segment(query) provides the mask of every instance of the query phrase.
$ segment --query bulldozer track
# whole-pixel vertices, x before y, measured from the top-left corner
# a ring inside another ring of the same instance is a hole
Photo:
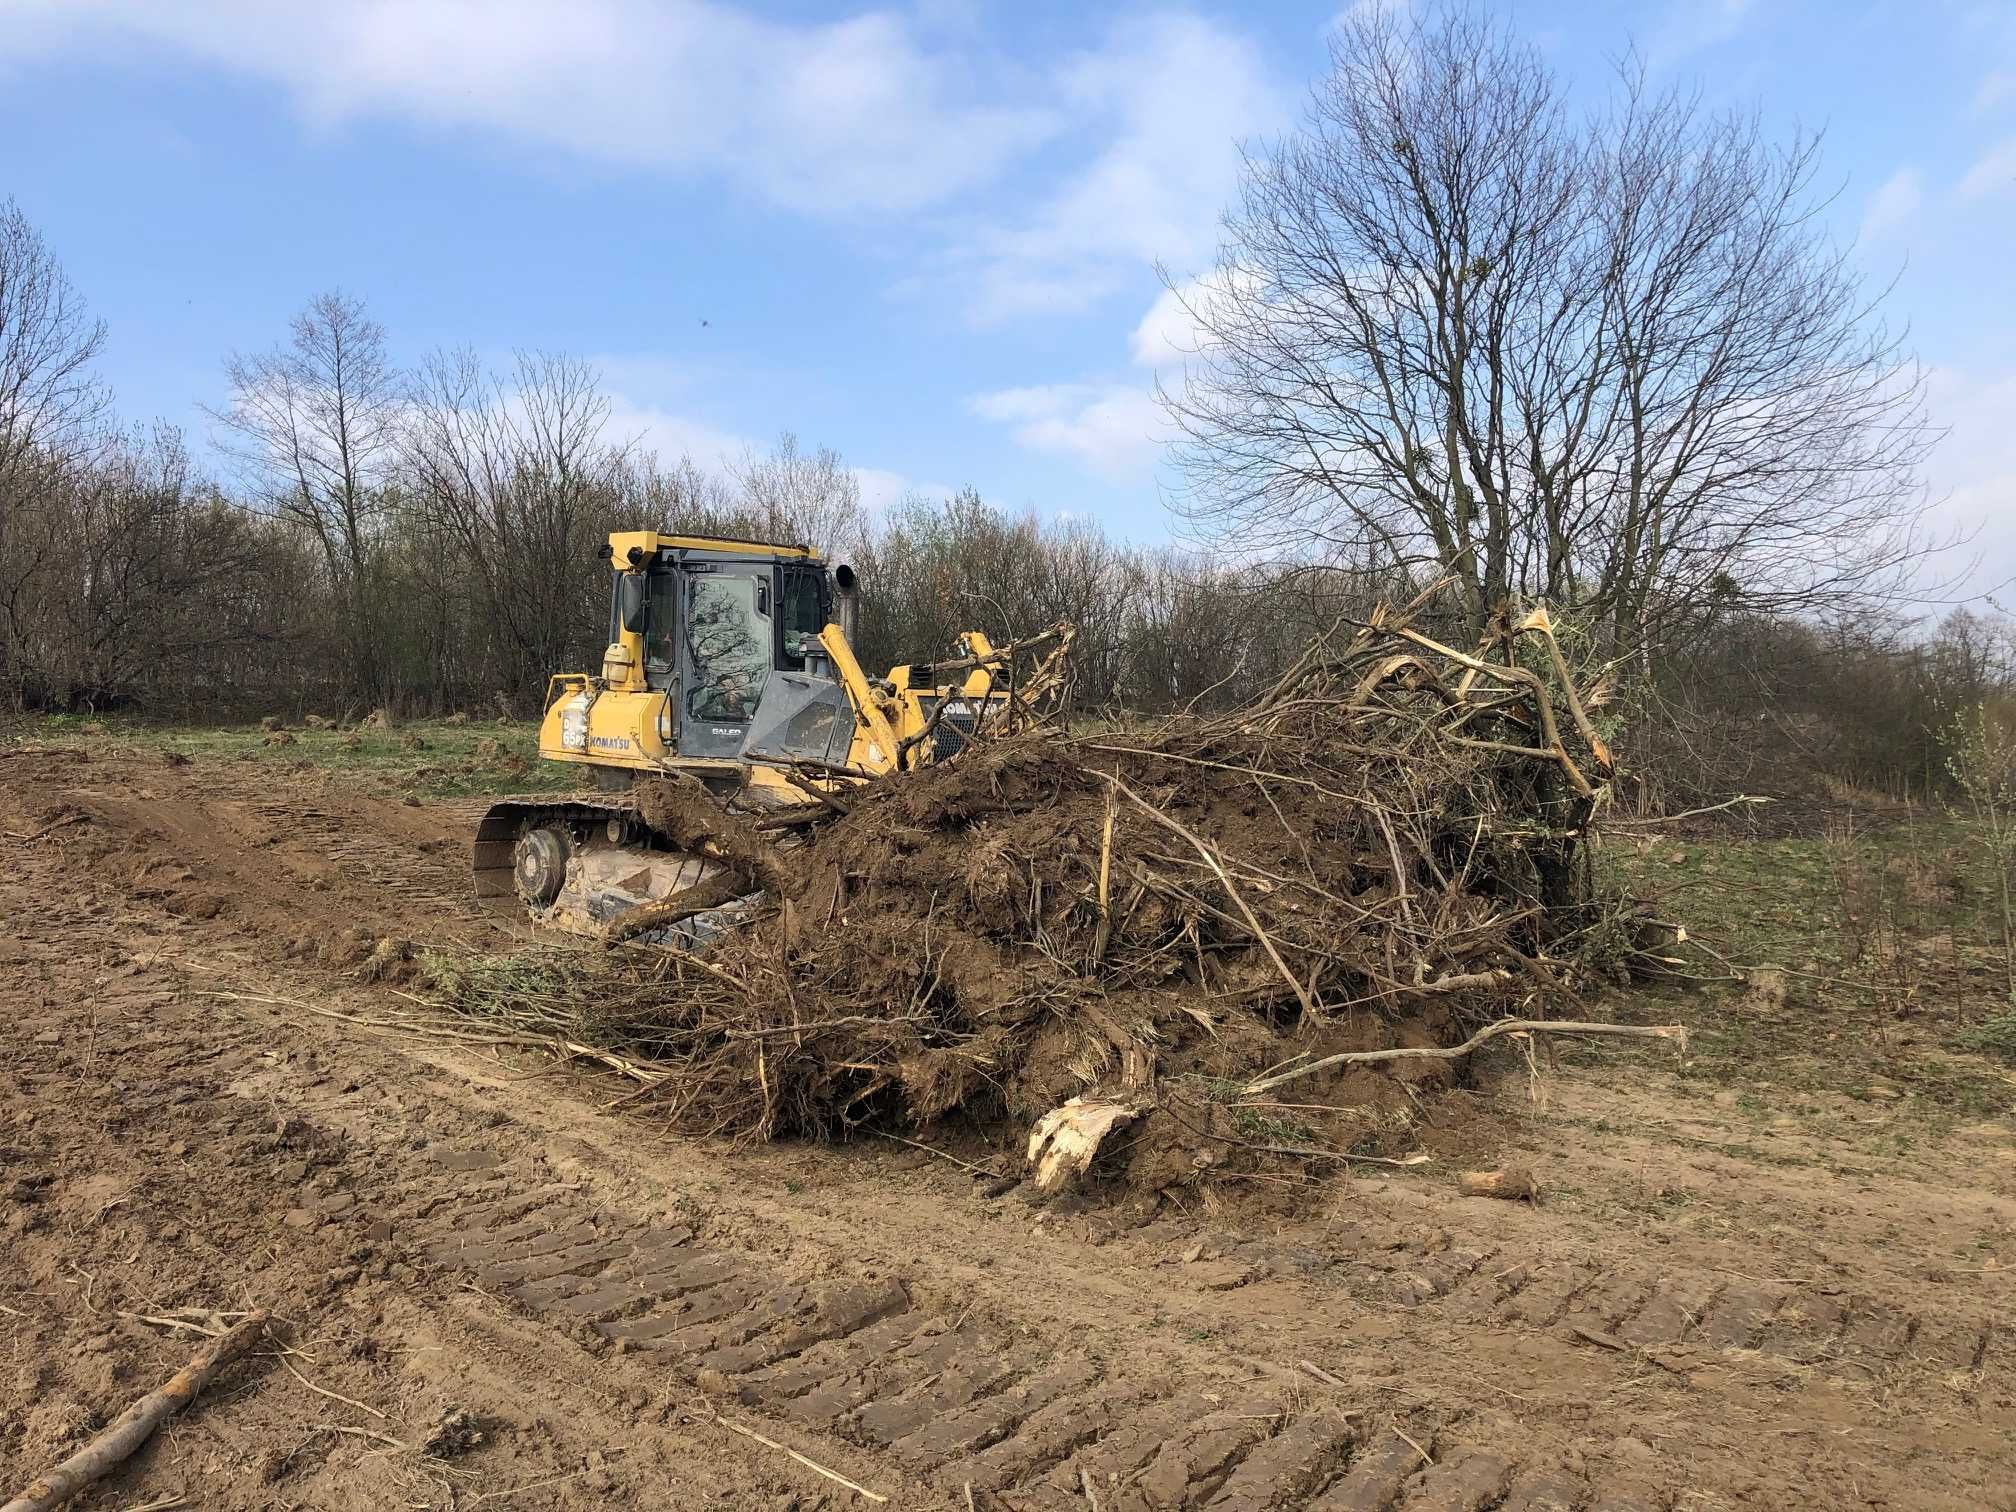
[[[359,833],[353,817],[310,806],[262,798],[248,805],[252,813],[278,830],[284,830],[293,842],[315,849],[351,880],[396,903],[463,919],[480,912],[452,855],[437,860],[391,849],[382,838]],[[472,805],[471,824],[480,809]]]
[[[436,1151],[442,1179],[469,1183],[445,1197],[441,1182],[418,1182],[399,1218],[418,1222],[417,1244],[430,1261],[568,1333],[781,1423],[888,1457],[906,1473],[950,1494],[971,1486],[1011,1512],[1083,1512],[1088,1481],[1109,1512],[1196,1508],[1219,1512],[1384,1512],[1550,1512],[1625,1512],[1657,1505],[1550,1464],[1525,1463],[1515,1448],[1443,1432],[1404,1434],[1391,1417],[1391,1400],[1350,1386],[1307,1393],[1205,1385],[1177,1392],[1130,1390],[1127,1372],[1090,1352],[1042,1344],[925,1303],[904,1280],[882,1274],[782,1281],[766,1259],[703,1243],[689,1225],[638,1222],[597,1209],[549,1171],[506,1171],[487,1150]],[[1673,1371],[1726,1350],[1761,1351],[1834,1373],[1872,1375],[1906,1363],[1954,1371],[1981,1370],[1998,1348],[1993,1324],[1933,1326],[1834,1289],[1747,1282],[1703,1271],[1667,1275],[1586,1266],[1531,1272],[1487,1250],[1410,1257],[1402,1248],[1372,1262],[1346,1257],[1321,1267],[1312,1280],[1370,1308],[1445,1312],[1455,1321],[1505,1330],[1583,1331]]]
[[[527,817],[534,813],[590,823],[634,813],[634,800],[627,792],[600,795],[556,794],[507,795],[493,799],[472,814],[471,869],[477,908],[516,918],[522,911],[513,882],[513,848]]]

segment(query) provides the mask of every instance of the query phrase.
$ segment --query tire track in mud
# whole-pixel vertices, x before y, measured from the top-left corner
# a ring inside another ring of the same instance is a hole
[[[2010,1335],[1990,1317],[1977,1321],[1923,1316],[1840,1285],[1761,1280],[1702,1270],[1654,1271],[1648,1268],[1571,1262],[1550,1267],[1489,1251],[1442,1248],[1398,1225],[1360,1226],[1343,1241],[1352,1252],[1335,1268],[1346,1291],[1376,1305],[1442,1313],[1459,1323],[1550,1331],[1589,1330],[1643,1351],[1688,1346],[1756,1352],[1841,1375],[1867,1376],[1903,1362],[1949,1372],[1974,1371],[2009,1352]],[[1245,1246],[1254,1259],[1264,1258],[1264,1246]]]
[[[285,836],[287,845],[307,848],[337,868],[347,882],[368,889],[382,906],[411,909],[462,921],[482,916],[469,885],[465,846],[439,846],[423,853],[385,836],[361,830],[354,815],[280,798],[256,797],[244,801],[247,810],[274,834]],[[466,819],[470,835],[486,804],[440,805],[453,819]]]
[[[1087,1479],[1111,1512],[1208,1507],[1228,1512],[1306,1505],[1331,1509],[1482,1507],[1501,1501],[1516,1481],[1513,1461],[1481,1450],[1452,1451],[1430,1467],[1398,1436],[1399,1452],[1370,1438],[1351,1412],[1303,1408],[1279,1397],[1196,1390],[1170,1395],[1108,1395],[1104,1366],[1092,1357],[1011,1337],[916,1302],[909,1286],[893,1278],[781,1281],[751,1256],[700,1245],[689,1228],[595,1219],[570,1190],[553,1184],[513,1196],[485,1183],[446,1203],[430,1191],[394,1219],[420,1214],[420,1247],[429,1259],[573,1334],[589,1332],[619,1353],[639,1355],[713,1396],[805,1431],[887,1456],[905,1472],[950,1493],[971,1487],[1016,1512],[1083,1506]],[[485,1152],[441,1152],[443,1170],[488,1168]]]
[[[1550,1463],[1525,1463],[1516,1451],[1439,1432],[1406,1437],[1372,1394],[1318,1403],[1258,1386],[1133,1391],[1092,1354],[1042,1345],[920,1303],[911,1284],[888,1276],[787,1281],[762,1258],[700,1242],[690,1227],[613,1218],[540,1170],[502,1166],[486,1151],[438,1151],[439,1168],[487,1178],[451,1197],[426,1187],[395,1218],[418,1223],[414,1241],[429,1260],[569,1333],[678,1377],[715,1400],[882,1457],[937,1490],[1017,1512],[1083,1512],[1088,1481],[1107,1512],[1268,1512],[1299,1507],[1331,1512],[1631,1509],[1655,1505]],[[1907,1358],[1949,1369],[1979,1369],[1991,1328],[1923,1329],[1915,1319],[1819,1289],[1769,1288],[1699,1271],[1667,1276],[1587,1267],[1531,1277],[1493,1266],[1491,1251],[1448,1252],[1425,1259],[1390,1250],[1377,1280],[1355,1264],[1354,1286],[1386,1309],[1441,1309],[1498,1330],[1589,1328],[1656,1363],[1676,1345],[1765,1350],[1826,1369],[1874,1371]]]

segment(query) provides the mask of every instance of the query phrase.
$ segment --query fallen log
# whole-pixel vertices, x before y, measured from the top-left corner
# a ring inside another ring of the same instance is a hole
[[[1463,1195],[1491,1197],[1506,1200],[1537,1201],[1540,1187],[1530,1171],[1519,1167],[1509,1167],[1498,1170],[1461,1173],[1459,1178]]]
[[[1443,1047],[1407,1047],[1340,1053],[1299,1065],[1244,1085],[1240,1095],[1251,1095],[1334,1066],[1380,1063],[1409,1059],[1457,1060],[1492,1038],[1509,1034],[1566,1034],[1652,1038],[1676,1041],[1684,1054],[1688,1035],[1684,1025],[1635,1026],[1574,1021],[1507,1019],[1491,1024],[1458,1045]]]
[[[601,939],[604,946],[615,946],[651,929],[668,926],[727,905],[757,889],[758,885],[750,873],[731,867],[665,898],[633,906],[614,916],[604,927]]]
[[[20,1493],[0,1507],[0,1512],[48,1512],[114,1469],[133,1455],[168,1417],[190,1405],[217,1372],[246,1353],[263,1337],[270,1314],[261,1308],[201,1349],[167,1384],[136,1402],[118,1421],[87,1446],[32,1482]]]

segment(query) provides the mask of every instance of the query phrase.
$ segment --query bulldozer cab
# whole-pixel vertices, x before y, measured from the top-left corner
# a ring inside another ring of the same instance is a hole
[[[661,539],[617,572],[612,610],[611,644],[636,643],[641,649],[642,682],[662,700],[658,735],[668,755],[681,759],[734,760],[741,756],[774,677],[786,674],[832,686],[831,674],[821,676],[819,633],[831,617],[834,595],[828,566],[804,548],[756,543],[679,544]]]
[[[845,564],[830,564],[806,546],[637,532],[614,532],[603,552],[613,569],[609,640],[599,675],[564,673],[551,678],[540,739],[542,758],[594,767],[604,788],[625,787],[636,773],[679,768],[723,794],[760,788],[798,803],[804,795],[779,768],[809,768],[839,779],[877,774],[943,757],[962,746],[988,710],[1005,702],[1000,657],[977,629],[960,636],[953,662],[899,667],[873,678],[861,667],[850,644],[857,583]]]

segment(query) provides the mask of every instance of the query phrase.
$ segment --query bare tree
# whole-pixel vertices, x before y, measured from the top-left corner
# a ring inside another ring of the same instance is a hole
[[[858,552],[866,524],[857,477],[831,448],[802,452],[795,436],[786,431],[768,455],[747,454],[730,469],[741,494],[740,508],[761,521],[763,533],[772,539],[801,541],[838,556]]]
[[[544,353],[520,353],[509,376],[489,375],[471,352],[437,354],[424,365],[416,383],[401,449],[416,508],[434,540],[479,591],[479,617],[504,641],[500,671],[508,690],[522,697],[542,686],[545,675],[600,644],[608,582],[595,550],[611,528],[635,528],[644,522],[624,519],[624,502],[635,477],[626,448],[602,439],[610,408],[594,370],[580,360]]]
[[[61,484],[42,501],[45,518],[65,545],[38,580],[34,598],[37,659],[69,705],[94,708],[141,700],[171,687],[183,699],[206,692],[206,663],[267,638],[258,581],[268,564],[256,518],[230,505],[194,473],[180,432],[168,425],[109,438],[87,464],[67,469]]]
[[[1180,430],[1185,512],[1210,532],[1255,554],[1422,566],[1458,577],[1477,625],[1507,595],[1536,594],[1584,610],[1622,644],[1639,644],[1665,620],[1709,606],[1836,608],[1882,594],[1923,552],[1917,466],[1930,442],[1916,372],[1872,313],[1873,300],[1816,223],[1817,139],[1768,143],[1753,116],[1713,114],[1685,92],[1654,93],[1628,61],[1606,112],[1578,122],[1540,55],[1473,11],[1456,4],[1421,14],[1358,6],[1334,34],[1331,73],[1315,90],[1303,129],[1251,158],[1215,274],[1182,293],[1198,332],[1194,363],[1162,396]]]
[[[292,320],[289,345],[256,355],[232,354],[225,362],[230,398],[226,408],[210,412],[221,428],[226,451],[240,463],[248,483],[265,506],[306,532],[319,548],[339,609],[342,641],[360,684],[373,697],[386,693],[383,660],[371,633],[376,537],[390,504],[389,491],[403,396],[403,379],[387,359],[384,333],[359,300],[334,291],[316,298]]]
[[[90,370],[106,333],[102,322],[92,317],[41,236],[11,199],[0,203],[0,669],[10,700],[18,702],[35,671],[26,655],[29,587],[64,545],[52,532],[38,528],[37,504],[100,440],[97,425],[109,398]]]

